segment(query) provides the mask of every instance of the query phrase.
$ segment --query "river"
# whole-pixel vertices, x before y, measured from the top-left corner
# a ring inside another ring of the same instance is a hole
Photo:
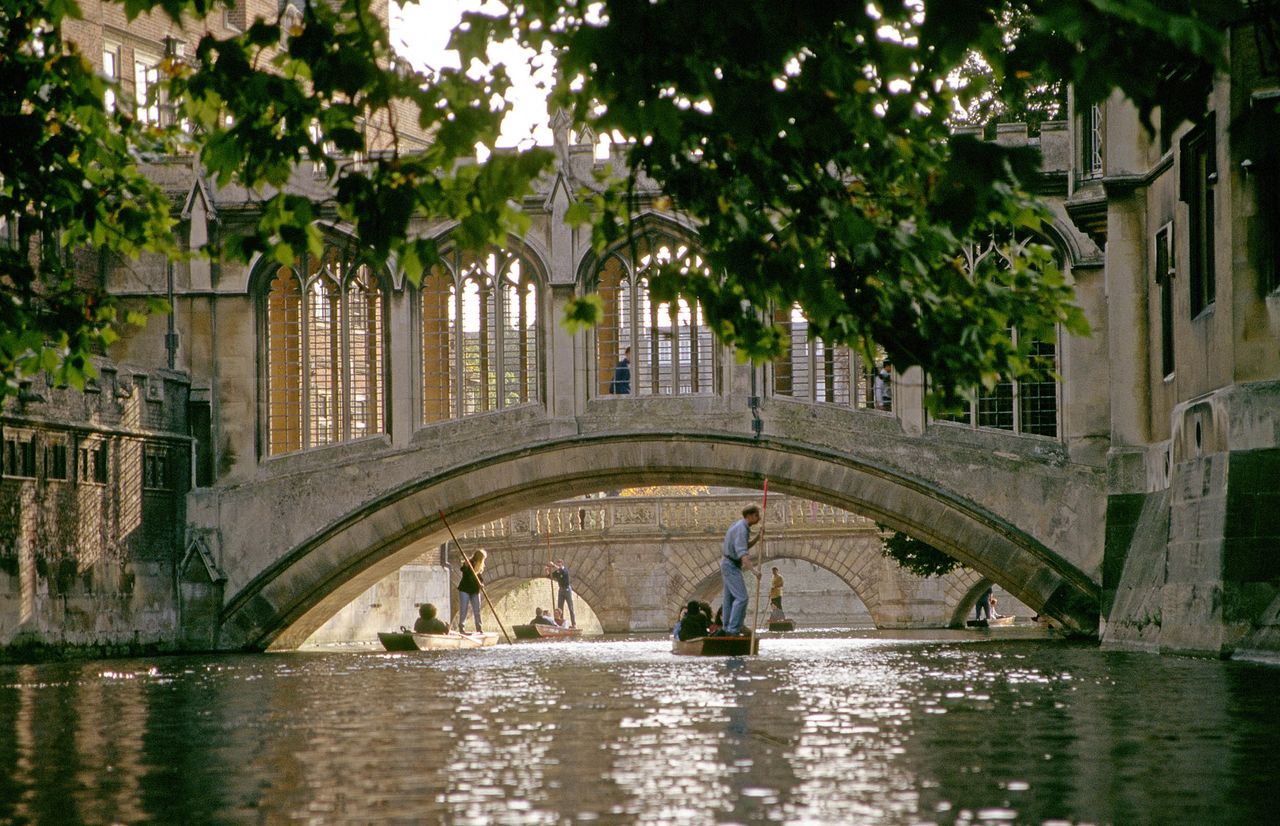
[[[0,824],[221,823],[569,824],[592,823],[972,824],[983,823],[1078,824],[1275,823],[1280,781],[1280,667],[1102,651],[1093,646],[993,632],[985,633],[819,635],[766,638],[757,658],[674,658],[665,639],[646,638],[527,643],[477,651],[404,654],[329,652],[108,660],[0,667]]]

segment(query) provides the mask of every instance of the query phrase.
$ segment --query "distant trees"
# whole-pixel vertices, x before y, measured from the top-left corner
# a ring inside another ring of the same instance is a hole
[[[890,529],[883,525],[876,525],[881,531],[882,555],[895,561],[899,566],[920,577],[943,576],[962,566],[959,561],[931,545],[901,532]]]

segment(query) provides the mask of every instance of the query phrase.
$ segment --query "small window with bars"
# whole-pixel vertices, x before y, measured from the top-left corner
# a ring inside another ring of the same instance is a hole
[[[1213,305],[1216,297],[1215,248],[1215,193],[1218,176],[1216,166],[1215,120],[1211,114],[1205,121],[1183,138],[1180,150],[1180,199],[1187,204],[1188,247],[1189,253],[1187,276],[1191,318],[1196,317]]]
[[[23,478],[36,478],[36,449],[34,433],[24,431],[6,430],[3,439],[3,474],[8,477]]]
[[[169,464],[169,455],[168,450],[162,447],[148,447],[144,449],[143,460],[143,484],[144,488],[156,490],[166,490],[170,489]]]
[[[118,93],[121,77],[120,45],[108,42],[104,44],[102,59],[102,76],[110,84],[104,95],[104,104],[107,111],[113,113],[117,110],[118,102]]]
[[[1102,110],[1100,104],[1091,104],[1085,111],[1082,119],[1081,162],[1081,177],[1087,179],[1101,178],[1103,171],[1103,133]]]
[[[1169,378],[1175,371],[1174,324],[1174,294],[1173,285],[1175,273],[1173,238],[1173,223],[1168,223],[1157,232],[1155,240],[1155,280],[1158,291],[1160,306],[1160,347],[1162,375]]]
[[[153,126],[161,126],[161,113],[160,58],[137,52],[135,56],[134,89],[135,97],[135,115],[138,121]]]
[[[79,447],[78,458],[78,478],[81,483],[106,484],[108,480],[108,442],[103,440],[84,443]]]
[[[68,452],[68,445],[63,441],[49,441],[45,446],[44,452],[45,462],[45,479],[53,481],[66,481],[69,477]]]
[[[991,389],[982,388],[958,410],[933,417],[934,421],[967,425],[972,427],[1054,438],[1058,436],[1058,410],[1060,403],[1060,387],[1055,375],[1057,364],[1057,343],[1037,340],[1031,343],[1030,365],[1039,373],[1035,378],[1016,380],[1000,380]],[[1016,342],[1019,333],[1015,330],[1010,333]]]

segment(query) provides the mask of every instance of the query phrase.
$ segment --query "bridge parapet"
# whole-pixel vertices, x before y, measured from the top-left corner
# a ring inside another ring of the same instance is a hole
[[[707,494],[687,496],[617,496],[586,499],[517,512],[463,532],[460,536],[470,541],[547,538],[572,535],[653,532],[666,534],[698,532],[715,533],[724,531],[740,514],[745,505],[757,501],[754,496],[738,494]],[[869,530],[874,528],[874,520],[824,503],[783,495],[775,495],[767,505],[766,525],[776,538],[779,531],[802,532],[832,531],[847,533],[852,529]]]

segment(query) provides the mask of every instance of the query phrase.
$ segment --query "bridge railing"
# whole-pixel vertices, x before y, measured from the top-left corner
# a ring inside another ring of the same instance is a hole
[[[464,532],[463,536],[471,540],[497,540],[611,532],[680,532],[702,531],[713,533],[724,530],[739,517],[744,506],[755,500],[742,495],[701,495],[684,497],[607,497],[555,503],[544,507],[517,512]],[[822,503],[784,496],[770,497],[765,525],[774,531],[791,529],[802,530],[842,528],[868,529],[875,526],[872,519]]]

